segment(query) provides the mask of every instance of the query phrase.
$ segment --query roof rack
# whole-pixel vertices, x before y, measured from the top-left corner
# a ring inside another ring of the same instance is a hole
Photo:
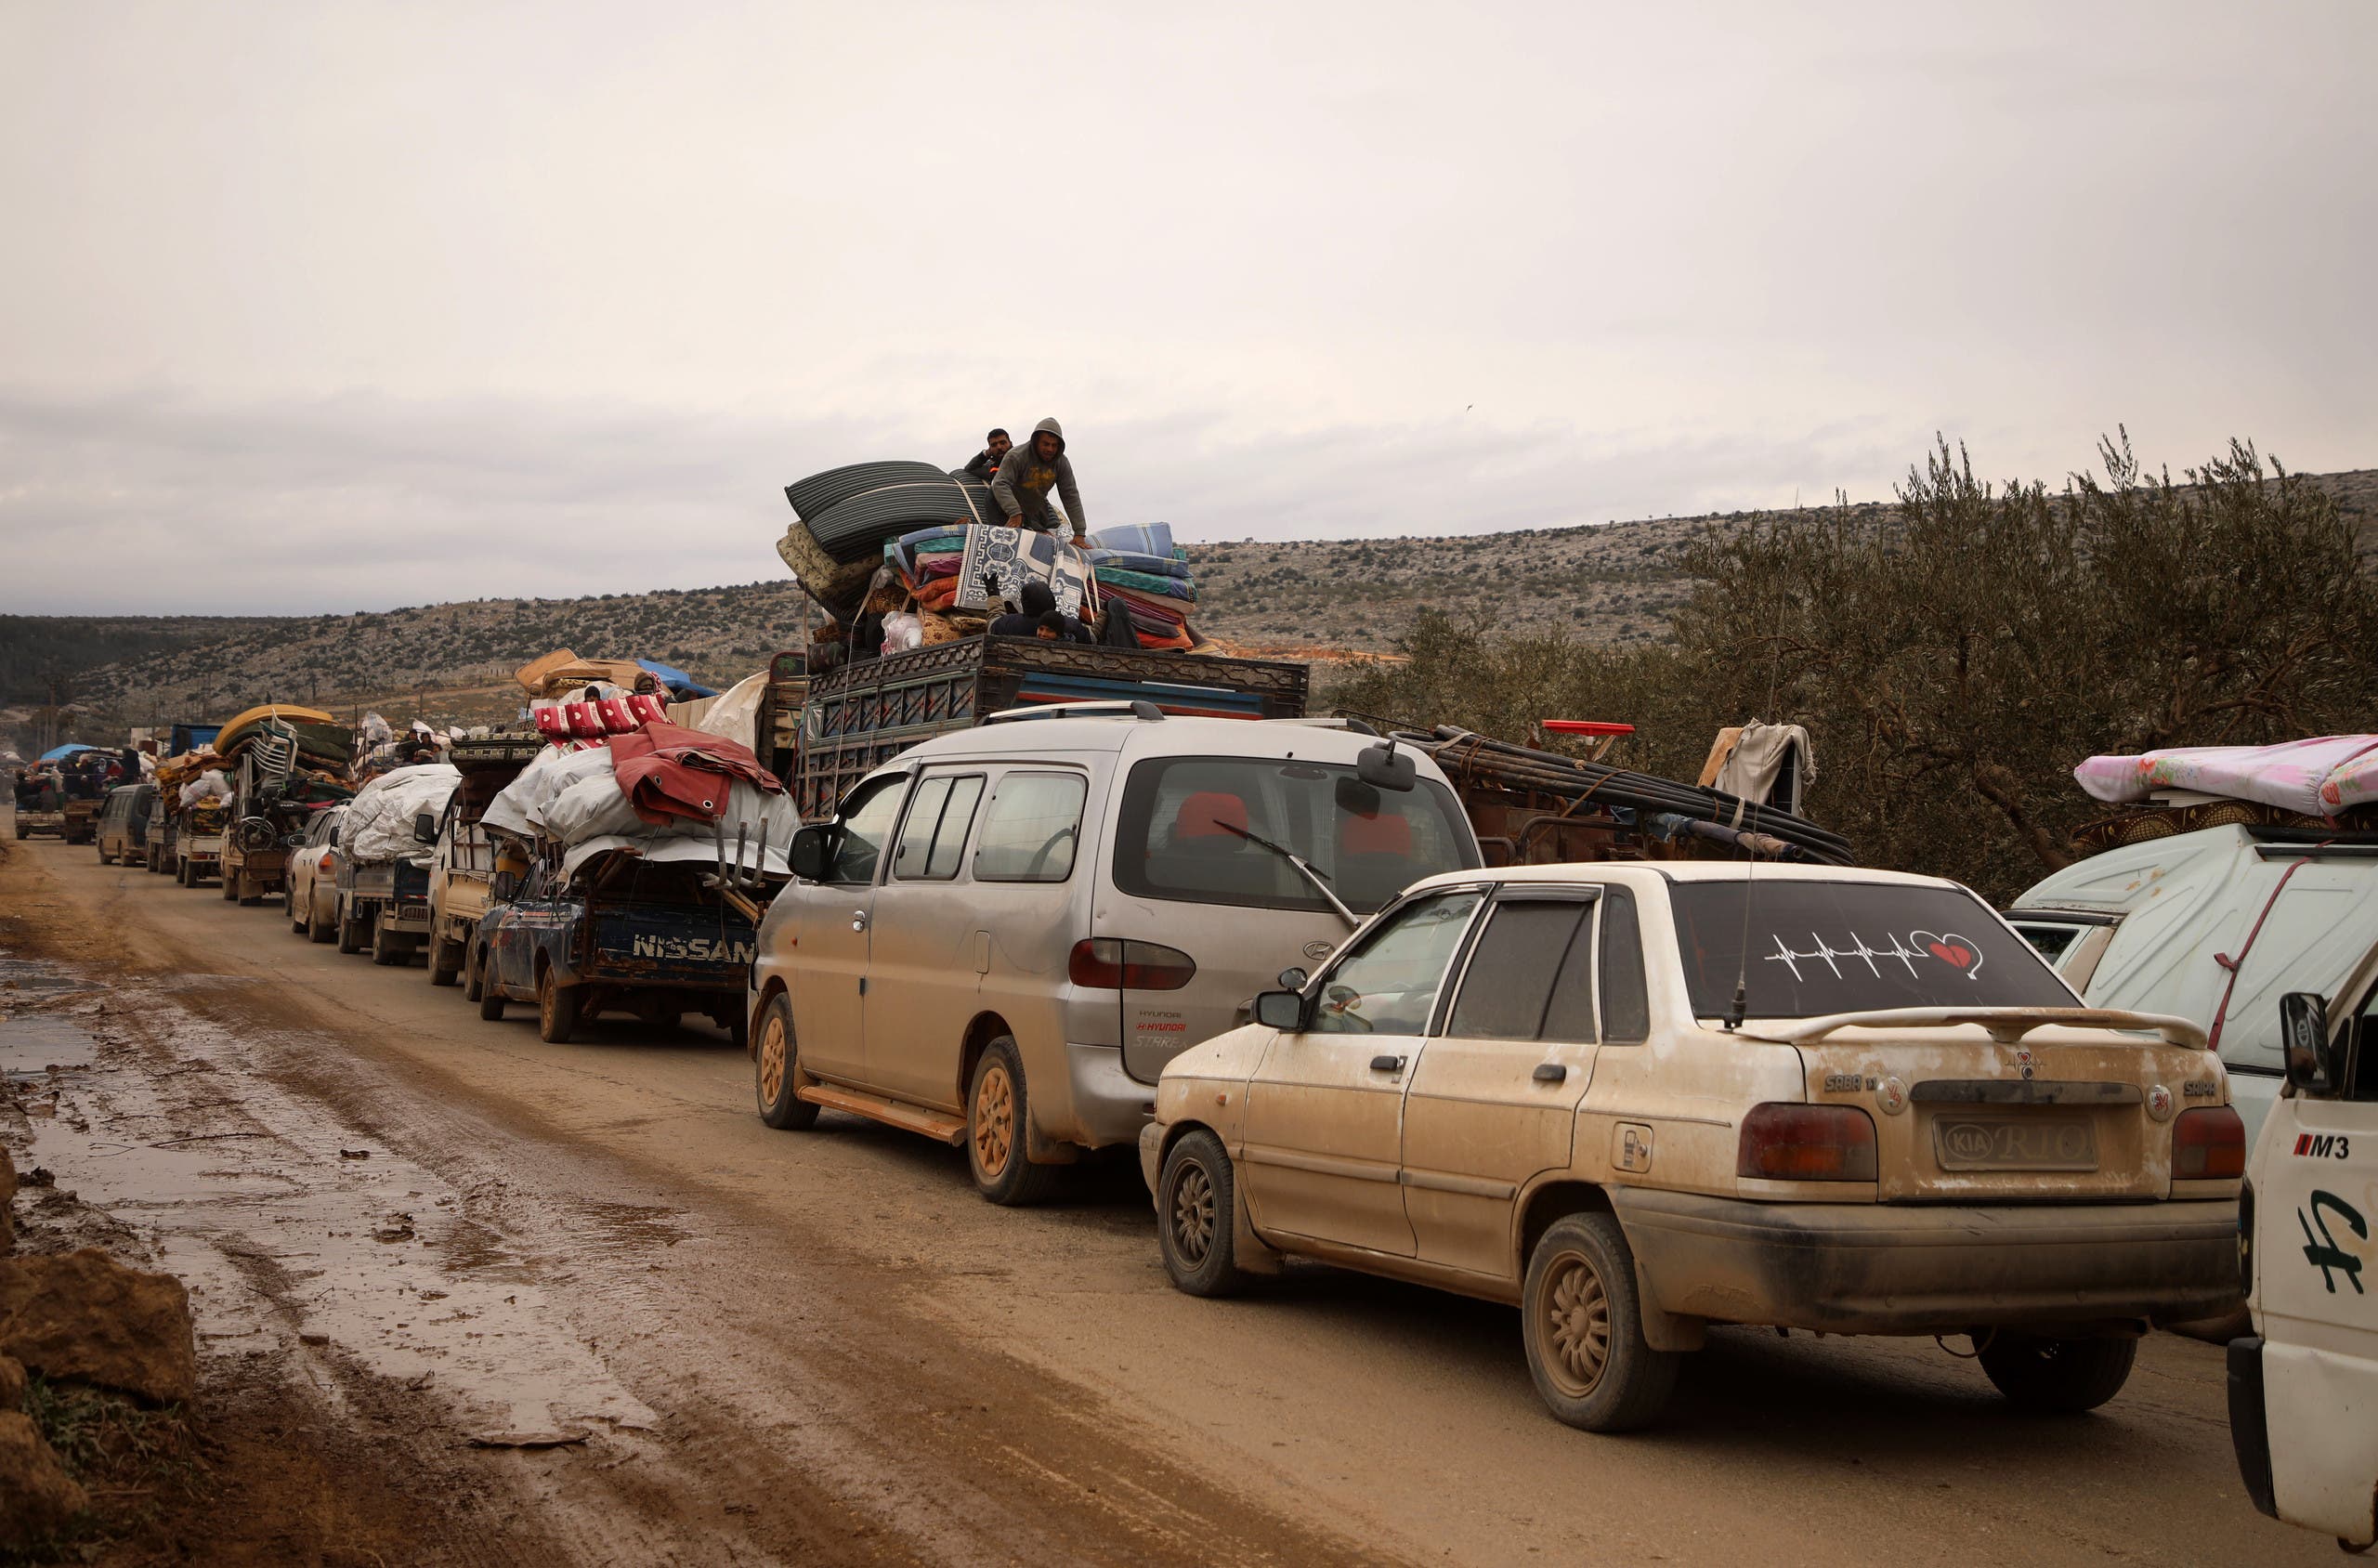
[[[1156,703],[1143,699],[1093,699],[1037,704],[995,712],[984,717],[984,725],[1053,718],[1090,717],[1132,718],[1143,721],[1161,721],[1167,716]]]
[[[1272,718],[1260,721],[1266,724],[1300,725],[1342,731],[1364,736],[1378,737],[1379,732],[1364,719],[1340,713],[1336,716],[1316,715]]]

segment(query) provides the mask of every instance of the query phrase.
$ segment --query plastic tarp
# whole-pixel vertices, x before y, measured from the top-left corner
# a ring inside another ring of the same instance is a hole
[[[686,727],[728,740],[754,749],[758,712],[766,696],[768,678],[765,671],[744,678],[713,701],[699,721]]]
[[[609,748],[599,746],[568,753],[548,748],[494,799],[481,817],[482,828],[527,838],[542,837],[565,845],[564,869],[572,872],[594,852],[587,846],[610,840],[649,855],[660,841],[674,839],[698,846],[698,853],[673,853],[663,858],[703,858],[714,856],[713,824],[681,818],[658,827],[642,822],[618,784]],[[800,819],[789,794],[766,792],[738,778],[730,787],[726,809],[716,826],[731,855],[738,831],[755,847],[764,830],[770,848],[769,866],[777,869]]]
[[[57,760],[74,753],[96,750],[98,748],[83,743],[66,743],[45,752],[36,760],[44,762]]]
[[[637,838],[605,834],[570,847],[563,856],[564,875],[574,878],[581,868],[601,855],[623,852],[657,864],[676,863],[717,864],[720,843],[708,836],[678,835]],[[745,870],[783,878],[791,876],[784,844],[777,833],[771,832],[764,858],[755,836],[747,837],[739,855],[734,831],[724,834],[725,859]]]
[[[374,864],[399,859],[421,861],[428,859],[432,847],[419,843],[412,834],[415,818],[421,812],[441,813],[460,780],[460,771],[449,764],[425,764],[399,768],[377,777],[359,791],[349,804],[339,833],[342,850],[353,864]]]
[[[482,829],[532,839],[538,832],[537,817],[544,804],[591,772],[598,772],[607,781],[612,778],[611,760],[608,748],[598,744],[591,746],[547,746],[490,803],[481,817]]]
[[[2173,748],[2140,754],[2093,756],[2075,768],[2075,777],[2089,796],[2110,804],[2136,803],[2158,791],[2176,790],[2254,802],[2307,816],[2329,817],[2378,799],[2378,735],[2363,734],[2316,738],[2269,746]]]

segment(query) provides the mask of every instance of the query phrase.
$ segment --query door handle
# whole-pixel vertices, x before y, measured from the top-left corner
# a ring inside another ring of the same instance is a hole
[[[1377,1072],[1401,1072],[1405,1063],[1405,1057],[1401,1055],[1380,1054],[1373,1057],[1370,1063],[1370,1069]]]
[[[1532,1075],[1535,1082],[1551,1084],[1560,1083],[1565,1080],[1567,1070],[1564,1065],[1554,1063],[1545,1063],[1537,1065]]]
[[[866,912],[862,910],[854,910],[852,916],[852,928],[854,932],[863,932],[867,929],[868,921],[868,917]]]

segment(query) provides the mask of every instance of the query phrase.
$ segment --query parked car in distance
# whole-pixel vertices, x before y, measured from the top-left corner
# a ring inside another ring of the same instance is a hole
[[[2251,1146],[2281,1083],[2280,999],[2292,991],[2331,994],[2378,934],[2378,845],[2369,835],[2233,825],[2156,838],[2095,855],[2045,879],[2018,897],[2007,917],[2092,1006],[2160,1012],[2189,1018],[2206,1028],[2230,1076],[2233,1095]]]
[[[1710,1323],[1797,1327],[1840,1334],[1971,1335],[1985,1374],[2019,1405],[2088,1409],[2118,1392],[2149,1323],[2211,1316],[2236,1298],[2233,1239],[2244,1143],[2220,1065],[2187,1020],[2090,1010],[1977,896],[1954,882],[1874,870],[1708,862],[1516,868],[1435,877],[1408,891],[1309,980],[1297,971],[1255,1001],[1256,1022],[1189,1049],[1168,1065],[1142,1144],[1167,1272],[1190,1294],[1219,1294],[1290,1253],[1519,1305],[1526,1360],[1544,1401],[1560,1419],[1594,1431],[1626,1431],[1653,1419]]]
[[[148,845],[148,829],[157,791],[153,783],[122,785],[111,791],[101,807],[96,833],[98,857],[101,865],[146,863]]]
[[[1478,843],[1448,782],[1432,763],[1338,721],[1166,717],[1151,704],[1115,703],[1097,713],[1026,708],[919,744],[855,785],[831,820],[794,836],[794,882],[776,897],[762,929],[749,994],[759,1112],[771,1127],[805,1128],[829,1105],[967,1147],[974,1184],[995,1203],[1026,1203],[1047,1189],[1053,1167],[1138,1137],[1164,1065],[1188,1043],[1222,1031],[1283,963],[1315,961],[1415,878],[1481,864]]]
[[[2254,1332],[2229,1342],[2228,1388],[2233,1444],[2249,1498],[2265,1514],[2334,1535],[2340,1547],[2357,1553],[2378,1542],[2378,1243],[2371,1232],[2378,1216],[2378,946],[2371,947],[2331,996],[2293,992],[2282,1001],[2285,1092],[2275,1100],[2254,1152],[2241,1211],[2240,1261]]]
[[[302,843],[289,854],[283,908],[290,916],[292,930],[316,943],[327,944],[336,939],[339,910],[337,890],[338,833],[347,807],[336,804],[319,812],[310,823]]]

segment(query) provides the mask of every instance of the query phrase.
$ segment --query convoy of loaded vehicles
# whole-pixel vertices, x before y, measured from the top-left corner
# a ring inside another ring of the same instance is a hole
[[[1711,1325],[1968,1338],[1984,1374],[2019,1405],[2070,1412],[2117,1392],[2149,1325],[2216,1316],[2240,1296],[2238,1199],[2249,1140],[2200,1018],[2085,1004],[2055,967],[2115,927],[2072,901],[2032,900],[2012,926],[1954,883],[1823,863],[1694,860],[1649,842],[1650,810],[1523,812],[1454,764],[1445,738],[1302,717],[1302,672],[1117,651],[1091,692],[1082,651],[985,640],[905,654],[815,682],[790,779],[812,819],[751,805],[773,837],[766,852],[681,830],[585,850],[617,817],[618,784],[518,734],[457,745],[448,791],[401,834],[425,872],[419,932],[434,981],[463,977],[488,1016],[527,1000],[556,1040],[603,1006],[664,1025],[691,1011],[748,1032],[761,1117],[800,1130],[832,1107],[960,1145],[986,1196],[1025,1203],[1091,1150],[1134,1144],[1156,1202],[1160,1258],[1180,1289],[1209,1296],[1306,1257],[1517,1305],[1523,1353],[1547,1407],[1572,1425],[1614,1432],[1650,1422]],[[2369,1455],[2354,1393],[2371,1361],[2357,1303],[2264,1264],[2248,1275],[2259,1334],[2231,1350],[2240,1458],[2258,1504],[2366,1543]],[[2298,1034],[2272,1135],[2351,1165],[2371,980],[2355,971],[2323,1023],[2316,996],[2285,1000]],[[2358,1290],[2378,1192],[2294,1166],[2268,1137],[2254,1156],[2266,1261],[2297,1249],[2276,1226],[2319,1209],[2326,1272]],[[346,807],[330,806],[293,859],[293,925],[335,921]],[[1549,826],[1561,863],[1490,866],[1472,822],[1490,822],[1506,858]],[[2315,1387],[2338,1432],[2318,1443],[2269,1417]],[[1065,711],[1032,687],[1064,662]]]

